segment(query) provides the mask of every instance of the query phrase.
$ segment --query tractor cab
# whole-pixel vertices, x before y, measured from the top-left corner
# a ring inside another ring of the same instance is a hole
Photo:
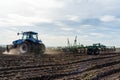
[[[22,38],[14,41],[13,42],[14,45],[18,45],[24,43],[26,41],[36,43],[38,44],[43,42],[40,40],[38,40],[38,33],[30,31],[28,31],[26,32],[18,33],[18,35],[22,35]]]
[[[29,31],[30,32],[23,32],[22,35],[23,35],[22,38],[24,40],[29,39],[33,39],[38,40],[38,33],[33,32]]]

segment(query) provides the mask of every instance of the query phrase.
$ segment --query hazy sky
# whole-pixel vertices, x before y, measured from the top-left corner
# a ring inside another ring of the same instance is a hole
[[[18,39],[17,32],[26,31],[35,31],[39,33],[39,38],[44,42],[46,46],[62,46],[66,45],[66,41],[68,37],[69,38],[71,43],[73,43],[74,37],[78,35],[78,43],[81,43],[87,45],[94,43],[99,43],[99,42],[106,45],[111,45],[120,46],[120,0],[0,0],[0,44],[9,44],[14,40]]]

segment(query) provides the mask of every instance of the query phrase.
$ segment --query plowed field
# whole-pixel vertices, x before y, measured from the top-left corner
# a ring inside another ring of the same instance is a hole
[[[0,80],[120,80],[120,53],[106,53],[98,55],[77,54],[62,53],[60,54],[45,54],[40,56],[26,55],[0,55]]]

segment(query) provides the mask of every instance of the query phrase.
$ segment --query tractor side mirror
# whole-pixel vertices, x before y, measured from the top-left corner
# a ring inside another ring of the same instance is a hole
[[[20,33],[17,33],[18,36]]]
[[[19,33],[18,31],[17,35],[23,34],[23,32]]]

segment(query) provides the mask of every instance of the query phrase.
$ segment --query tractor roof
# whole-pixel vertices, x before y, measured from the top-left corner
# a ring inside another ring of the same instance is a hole
[[[23,32],[23,34],[38,34],[38,33],[31,31],[26,31],[28,32]]]

